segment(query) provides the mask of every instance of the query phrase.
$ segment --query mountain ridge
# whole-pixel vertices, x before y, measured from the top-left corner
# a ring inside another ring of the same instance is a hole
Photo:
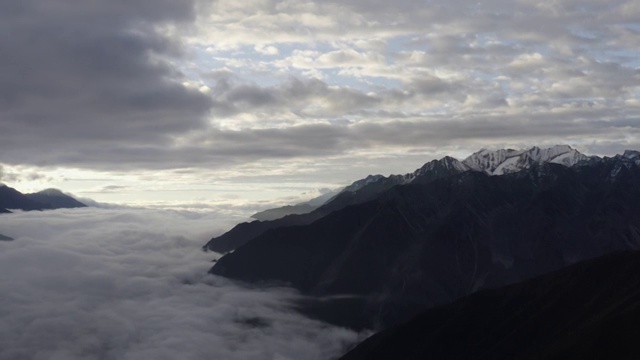
[[[640,248],[640,169],[636,160],[619,156],[569,167],[554,163],[535,164],[524,171],[497,176],[475,171],[467,171],[423,183],[417,182],[390,188],[369,201],[347,206],[305,225],[285,226],[269,229],[220,259],[210,271],[215,274],[253,283],[276,281],[286,283],[306,294],[318,297],[350,295],[361,300],[358,309],[345,317],[340,325],[358,328],[387,326],[408,318],[418,310],[449,302],[475,291],[516,282],[584,260],[615,251]],[[328,308],[311,311],[320,316],[340,310],[329,303]]]
[[[413,183],[427,183],[443,177],[447,177],[467,171],[475,171],[497,176],[514,173],[516,168],[521,167],[520,171],[550,162],[566,166],[573,166],[580,163],[591,162],[596,163],[607,159],[594,156],[586,156],[567,145],[558,145],[547,149],[535,147],[523,150],[514,150],[510,149],[492,150],[483,149],[460,161],[452,157],[446,156],[441,159],[429,161],[413,172],[402,175],[391,175],[387,177],[380,175],[370,175],[349,185],[322,205],[306,213],[296,211],[292,213],[282,212],[283,217],[261,221],[239,224],[223,235],[213,238],[203,246],[203,249],[224,253],[231,251],[248,242],[268,229],[276,228],[281,226],[306,225],[332,212],[348,206],[364,202],[395,186]],[[628,150],[623,154],[618,156],[640,165],[640,152]]]
[[[12,208],[25,211],[42,210],[65,208],[73,208],[86,207],[86,205],[57,189],[47,189],[36,193],[24,194],[15,189],[3,184],[0,187],[0,212],[10,213]]]
[[[450,304],[430,309],[401,325],[376,333],[343,356],[340,360],[433,359],[533,359],[602,358],[630,359],[640,357],[640,349],[635,344],[640,332],[637,320],[640,316],[640,281],[638,277],[628,275],[640,272],[640,251],[616,253],[590,260],[520,283],[496,289],[482,291],[460,299]]]

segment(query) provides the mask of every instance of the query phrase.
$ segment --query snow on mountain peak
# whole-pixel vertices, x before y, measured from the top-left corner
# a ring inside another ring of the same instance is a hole
[[[418,176],[430,171],[434,171],[441,170],[457,172],[463,172],[471,169],[470,168],[458,160],[450,156],[446,156],[439,160],[433,160],[427,163],[419,169],[414,172],[413,175]]]
[[[503,149],[491,151],[484,149],[473,154],[464,160],[462,163],[472,169],[478,171],[483,171],[489,174],[494,174],[495,170],[503,163],[509,159],[520,155],[524,152],[511,149]]]
[[[543,149],[538,147],[533,147],[526,150],[503,149],[492,151],[484,149],[473,154],[463,161],[464,164],[477,171],[483,171],[491,175],[501,175],[520,171],[529,168],[535,164],[541,164],[550,162],[570,166],[574,165],[580,161],[588,159],[588,157],[580,153],[568,145],[557,145],[550,148]]]
[[[640,160],[640,153],[639,151],[631,150],[625,150],[623,156],[623,157],[627,158],[631,160]]]

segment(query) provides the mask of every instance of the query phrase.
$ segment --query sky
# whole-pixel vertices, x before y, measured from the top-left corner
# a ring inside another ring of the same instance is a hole
[[[473,2],[456,0],[337,1],[261,0],[231,1],[111,0],[0,1],[0,181],[27,193],[52,186],[94,201],[162,207],[211,208],[218,206],[252,209],[308,198],[372,174],[409,173],[432,159],[450,155],[461,159],[482,148],[525,148],[566,143],[587,154],[611,156],[626,149],[640,149],[640,2],[631,0],[494,0]]]
[[[201,213],[143,209],[108,209],[86,208],[82,209],[6,214],[0,216],[0,231],[16,240],[0,243],[0,360],[175,360],[223,359],[228,360],[326,360],[335,358],[371,332],[361,334],[308,319],[291,310],[291,303],[301,297],[294,291],[282,288],[249,288],[207,273],[214,253],[204,253],[199,249],[212,235],[220,233],[233,222],[233,218],[217,212]]]

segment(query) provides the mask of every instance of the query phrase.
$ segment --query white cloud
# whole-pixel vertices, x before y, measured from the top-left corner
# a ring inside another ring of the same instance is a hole
[[[327,359],[337,355],[358,338],[358,334],[307,319],[291,311],[287,306],[298,295],[283,289],[260,290],[241,287],[223,278],[206,275],[212,255],[199,250],[210,236],[227,228],[232,223],[219,214],[200,214],[183,211],[123,210],[82,209],[11,214],[0,216],[0,229],[17,240],[0,244],[0,319],[0,360],[33,359],[119,359],[280,359]]]
[[[264,55],[267,55],[274,56],[279,54],[279,50],[275,46],[259,44],[254,47],[255,51]]]

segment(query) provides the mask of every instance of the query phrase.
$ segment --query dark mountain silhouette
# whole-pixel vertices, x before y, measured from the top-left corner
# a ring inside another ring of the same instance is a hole
[[[640,252],[626,252],[606,256],[582,263],[518,284],[497,289],[482,291],[447,305],[428,310],[407,323],[378,333],[366,340],[344,356],[343,360],[393,360],[441,359],[451,360],[466,359],[640,359],[640,348],[637,341],[640,337],[640,276]]]
[[[303,225],[307,225],[333,212],[351,205],[363,203],[373,199],[385,191],[397,185],[411,182],[420,183],[426,183],[441,178],[450,176],[468,170],[461,163],[451,157],[446,157],[440,160],[433,160],[411,174],[386,177],[379,175],[373,175],[355,182],[321,206],[310,213],[297,215],[290,215],[271,221],[256,221],[249,223],[241,223],[226,233],[209,241],[203,248],[209,250],[224,253],[231,251],[243,245],[269,230],[282,227]]]
[[[61,191],[56,189],[48,189],[35,193],[26,194],[26,197],[38,203],[43,204],[44,208],[47,209],[74,208],[86,207],[86,205],[82,203],[70,196],[65,194]]]
[[[5,185],[0,185],[0,209],[10,212],[6,209],[17,209],[26,211],[51,209],[85,207],[85,205],[58,190],[52,189],[45,190],[41,192],[30,194],[23,194],[16,190]]]
[[[25,195],[14,189],[5,185],[0,185],[0,208],[9,209],[18,209],[27,211],[34,210],[44,210],[44,205],[35,201],[31,199]]]
[[[14,240],[13,238],[0,234],[0,241],[10,241]]]
[[[462,162],[449,156],[429,162],[412,173],[401,175],[392,175],[388,177],[380,175],[371,175],[346,187],[336,195],[323,203],[316,203],[311,207],[300,204],[292,206],[268,210],[254,215],[260,222],[244,223],[239,225],[221,236],[211,239],[202,249],[224,253],[228,252],[250,241],[267,230],[284,226],[301,225],[306,225],[332,212],[348,206],[368,201],[396,185],[408,184],[425,183],[441,178],[468,171],[475,171],[495,175],[499,175],[517,172],[547,163],[553,163],[572,166],[582,161],[601,161],[596,157],[588,157],[566,145],[560,145],[545,149],[535,147],[525,150],[504,150],[490,151],[484,149],[471,155]],[[628,151],[623,155],[629,158],[638,152]],[[640,157],[635,159],[640,163]]]
[[[265,229],[233,252],[222,257],[210,271],[215,274],[253,283],[282,282],[322,300],[300,305],[303,311],[318,318],[354,328],[370,327],[379,328],[405,321],[422,310],[457,299],[483,288],[491,288],[521,281],[580,261],[616,251],[640,248],[640,167],[636,161],[622,155],[571,167],[550,163],[530,166],[527,170],[500,176],[490,176],[483,172],[469,171],[437,176],[423,183],[414,180],[410,185],[396,186],[372,196],[371,200],[344,207],[306,224]]]

